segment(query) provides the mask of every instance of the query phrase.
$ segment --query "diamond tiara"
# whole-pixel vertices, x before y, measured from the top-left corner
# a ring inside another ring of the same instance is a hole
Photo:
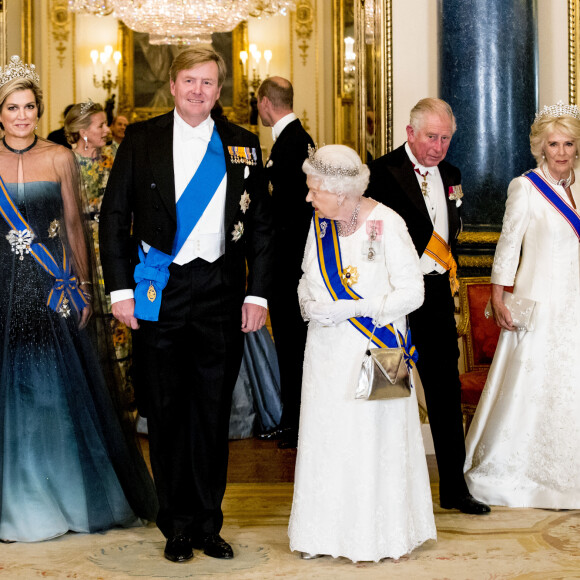
[[[565,105],[561,100],[556,105],[546,106],[535,116],[535,122],[536,122],[544,118],[557,118],[563,116],[571,116],[579,120],[580,120],[580,111],[576,105]]]
[[[346,168],[323,162],[315,157],[318,150],[317,146],[313,147],[308,144],[308,160],[311,166],[318,172],[324,175],[354,177],[359,175],[359,168]]]
[[[34,84],[39,85],[40,83],[40,79],[35,69],[35,65],[33,64],[27,65],[22,62],[19,56],[15,55],[10,58],[10,63],[4,67],[0,67],[0,86],[2,86],[9,81],[19,78],[31,80]]]
[[[86,102],[81,103],[80,112],[82,116],[94,106],[94,102],[89,98]]]

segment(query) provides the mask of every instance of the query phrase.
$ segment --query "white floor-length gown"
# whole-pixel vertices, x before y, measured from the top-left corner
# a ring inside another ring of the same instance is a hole
[[[535,327],[531,332],[502,330],[487,382],[467,438],[466,480],[473,497],[493,505],[563,509],[580,509],[580,243],[572,228],[525,177],[519,177],[510,183],[502,232],[495,254],[492,276],[492,283],[507,286],[515,284],[514,293],[535,301]],[[577,207],[580,207],[580,185],[577,181],[571,188]],[[563,187],[553,186],[554,190],[570,205]],[[523,251],[518,269],[521,247]]]
[[[354,400],[354,395],[367,339],[347,321],[330,328],[310,321],[306,345],[294,497],[289,527],[290,549],[309,553],[346,557],[353,561],[377,561],[386,557],[398,558],[436,535],[428,474],[415,392],[408,398],[385,401]],[[368,218],[383,221],[383,239],[374,245],[380,250],[373,262],[365,258],[369,243],[365,224],[352,236],[340,238],[343,269],[349,265],[357,267],[359,278],[353,289],[364,298],[388,293],[380,323],[395,321],[400,329],[405,329],[405,315],[420,305],[423,294],[422,278],[417,255],[402,219],[390,209],[378,204]],[[306,246],[299,298],[332,301],[319,271],[314,233],[312,227]]]

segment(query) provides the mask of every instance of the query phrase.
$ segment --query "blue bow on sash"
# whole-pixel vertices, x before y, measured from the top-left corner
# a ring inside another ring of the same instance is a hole
[[[30,253],[41,267],[56,280],[49,294],[47,305],[56,312],[60,312],[64,317],[68,316],[66,309],[62,309],[64,300],[68,297],[78,311],[84,309],[89,302],[78,286],[76,277],[71,271],[65,248],[63,245],[63,263],[61,268],[44,244],[31,242],[26,253]],[[1,177],[0,178],[0,188],[2,192],[0,196],[0,214],[15,233],[29,232],[31,240],[37,236],[26,221],[15,205]]]
[[[564,201],[539,174],[532,170],[523,174],[535,187],[542,195],[570,225],[580,241],[580,217],[577,212]]]
[[[162,292],[169,280],[169,267],[181,249],[210,202],[226,173],[224,154],[221,140],[215,126],[203,160],[176,204],[177,222],[177,228],[171,256],[151,247],[147,254],[139,247],[140,262],[136,267],[134,273],[134,279],[137,284],[135,291],[135,309],[134,316],[139,319],[150,321],[158,321],[162,296]]]
[[[363,298],[347,284],[342,282],[342,275],[343,271],[340,248],[340,243],[335,221],[326,219],[320,219],[315,212],[313,218],[317,243],[317,252],[320,271],[325,285],[333,300],[346,299],[358,300]],[[348,319],[351,324],[368,339],[372,336],[372,341],[376,346],[393,348],[399,346],[395,332],[395,328],[390,324],[383,327],[377,327],[373,335],[374,324],[371,317],[358,317]],[[405,348],[405,360],[409,369],[415,364],[419,356],[411,340],[410,327],[404,336],[397,330],[401,346]],[[322,229],[327,232],[321,238],[321,223]]]

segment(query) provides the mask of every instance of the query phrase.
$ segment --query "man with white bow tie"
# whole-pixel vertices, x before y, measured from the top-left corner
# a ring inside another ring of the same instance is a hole
[[[308,189],[302,165],[308,154],[308,147],[313,145],[313,141],[293,111],[293,87],[287,79],[274,76],[264,80],[258,90],[258,112],[264,126],[271,127],[274,143],[266,167],[266,174],[272,196],[274,221],[274,289],[270,303],[270,315],[280,370],[283,410],[280,429],[261,435],[266,439],[279,439],[279,448],[296,448],[297,441],[302,381],[302,367],[306,338],[307,326],[300,313],[297,295],[297,288],[302,272],[301,266],[305,244],[312,217],[312,207],[306,200]]]
[[[170,86],[176,108],[169,113],[128,127],[112,168],[100,215],[100,248],[106,289],[111,295],[113,315],[133,330],[135,380],[148,421],[151,461],[160,504],[157,524],[167,539],[164,556],[174,562],[191,560],[194,547],[215,558],[233,558],[233,548],[219,536],[223,521],[221,505],[225,491],[228,457],[228,428],[232,394],[242,359],[243,336],[264,326],[272,281],[271,208],[257,136],[222,119],[212,120],[210,113],[220,94],[226,72],[223,58],[209,47],[188,48],[177,55],[170,70]]]
[[[446,509],[457,509],[465,513],[484,514],[490,511],[488,506],[474,499],[469,492],[463,476],[465,449],[462,419],[458,362],[459,353],[455,319],[454,295],[457,289],[456,268],[456,240],[461,228],[459,209],[462,195],[460,170],[444,160],[456,127],[455,118],[450,106],[440,99],[427,98],[419,101],[411,111],[407,134],[407,143],[370,164],[370,181],[366,195],[392,208],[404,219],[419,256],[425,284],[425,299],[423,305],[409,316],[412,339],[418,353],[417,368],[423,384],[440,477],[440,506]]]

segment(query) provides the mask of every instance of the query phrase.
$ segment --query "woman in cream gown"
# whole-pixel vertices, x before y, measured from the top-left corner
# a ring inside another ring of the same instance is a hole
[[[372,316],[381,326],[394,322],[399,330],[405,332],[405,315],[420,305],[423,298],[423,283],[417,255],[402,219],[390,209],[367,198],[360,198],[368,182],[368,170],[355,152],[345,146],[332,145],[321,148],[306,161],[304,166],[310,191],[307,200],[312,202],[318,217],[345,221],[351,224],[339,239],[342,262],[358,280],[352,287],[364,300],[333,300],[322,278],[317,256],[317,237],[312,226],[306,245],[299,295],[302,310],[309,323],[305,355],[294,496],[289,528],[290,548],[302,552],[305,559],[321,555],[342,556],[354,561],[378,561],[385,557],[398,558],[430,539],[436,538],[430,488],[415,391],[407,398],[375,401],[355,400],[354,396],[368,339],[347,320],[351,317]],[[363,177],[352,191],[346,181],[359,179],[340,176],[340,168],[355,166]],[[376,254],[369,260],[370,228],[372,223],[382,232],[372,244]],[[331,193],[333,174],[336,185],[344,185],[347,191]],[[330,224],[324,236],[332,236]]]
[[[561,509],[580,509],[580,289],[580,262],[579,235],[555,208],[528,179],[530,172],[513,180],[509,187],[502,232],[496,251],[492,274],[492,304],[496,321],[503,328],[485,388],[467,438],[466,480],[473,496],[482,501],[496,505]],[[532,151],[540,166],[533,172],[543,179],[571,214],[579,216],[574,206],[580,207],[580,183],[574,180],[574,165],[580,133],[580,115],[578,108],[559,105],[545,108],[536,118],[531,135]],[[536,301],[531,331],[513,329],[510,316],[500,299],[503,286],[512,286],[515,294]]]

